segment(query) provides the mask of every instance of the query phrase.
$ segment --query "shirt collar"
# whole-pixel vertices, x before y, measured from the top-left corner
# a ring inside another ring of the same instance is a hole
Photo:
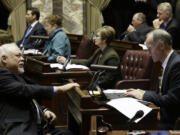
[[[166,58],[162,64],[163,69],[164,71],[166,67],[170,57],[174,51],[175,50],[171,50],[171,51]]]
[[[37,21],[36,21],[32,23],[31,26],[32,28],[39,22]]]

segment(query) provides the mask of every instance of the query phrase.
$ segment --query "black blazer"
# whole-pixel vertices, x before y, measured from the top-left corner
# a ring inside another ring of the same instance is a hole
[[[127,31],[127,33],[124,38],[124,40],[132,41],[136,42],[141,43],[143,44],[146,38],[146,34],[151,31],[151,28],[146,24],[144,24],[144,25],[140,27],[137,29],[136,30],[136,31],[129,33]]]
[[[7,134],[11,131],[14,135],[24,134],[28,132],[28,134],[38,135],[37,134],[37,114],[35,106],[32,103],[32,98],[39,99],[51,98],[53,95],[53,87],[36,85],[27,84],[24,79],[19,76],[16,75],[8,70],[4,68],[0,68],[0,135],[3,134]]]
[[[24,43],[23,44],[24,49],[29,49],[41,47],[43,44],[44,46],[44,41],[41,40],[41,42],[37,42],[37,40],[33,39],[30,38],[31,35],[38,35],[45,36],[46,34],[46,32],[42,24],[38,22],[33,28],[30,33],[25,39]],[[25,35],[28,28],[27,26],[27,30],[26,28],[23,38],[19,41],[18,40],[17,44],[20,48],[20,45]]]
[[[174,18],[170,20],[165,28],[166,31],[171,34],[173,41],[173,48],[179,50],[180,48],[180,38],[178,37],[180,32],[178,30],[178,24],[176,20],[176,18],[175,20]],[[161,24],[160,28],[161,28],[163,24]]]
[[[164,72],[163,80],[162,83],[162,87],[160,91],[157,90],[156,92],[152,91],[146,91],[143,97],[143,100],[149,101],[160,107],[160,121],[159,128],[162,129],[173,129],[175,120],[180,116],[180,74],[180,56],[178,53],[174,52],[173,52],[167,64],[167,66]]]

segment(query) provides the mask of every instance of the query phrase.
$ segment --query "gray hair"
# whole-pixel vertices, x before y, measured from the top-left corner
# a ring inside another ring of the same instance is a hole
[[[146,17],[144,13],[140,12],[134,14],[137,15],[137,19],[142,22],[145,23],[146,21]]]
[[[153,41],[151,42],[157,43],[161,41],[163,42],[170,47],[172,47],[172,42],[173,44],[172,39],[171,35],[166,31],[161,29],[160,29],[156,29],[154,30],[147,34],[149,35],[147,35],[148,37],[151,33],[153,37]]]
[[[2,65],[1,60],[2,62],[2,57],[5,56],[9,56],[11,51],[12,51],[14,47],[16,47],[18,46],[14,43],[7,43],[9,44],[4,44],[0,46],[0,64],[2,67],[1,63]]]
[[[170,3],[168,2],[162,2],[164,3],[160,3],[158,6],[158,8],[162,8],[164,12],[168,12],[170,15],[171,17],[172,15],[172,7]]]

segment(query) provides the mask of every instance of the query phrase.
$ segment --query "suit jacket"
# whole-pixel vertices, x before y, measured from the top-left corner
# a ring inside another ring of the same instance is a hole
[[[130,33],[126,32],[127,35],[125,35],[124,40],[132,41],[140,43],[144,43],[144,42],[146,38],[146,34],[151,31],[151,28],[146,24],[144,24],[144,25],[140,27],[137,29],[136,30],[136,31]]]
[[[25,39],[23,45],[24,49],[31,49],[40,47],[44,45],[44,41],[42,40],[39,42],[36,41],[38,40],[32,39],[29,37],[32,35],[36,35],[45,36],[46,34],[46,32],[42,24],[38,22],[37,23],[33,28],[30,33]],[[19,41],[17,43],[18,46],[20,47],[21,44],[28,28],[25,30],[25,32],[23,38]]]
[[[0,68],[0,135],[5,134],[11,135],[30,134],[37,135],[37,114],[35,106],[32,103],[32,98],[39,99],[51,98],[53,96],[54,90],[53,92],[53,87],[36,85],[31,85],[26,83],[24,79],[19,76],[16,75],[8,70],[4,68]]]
[[[170,20],[164,29],[171,34],[173,41],[173,49],[178,49],[176,50],[180,49],[180,38],[178,37],[180,32],[178,30],[178,25],[176,19],[175,20],[174,18]],[[161,29],[163,27],[164,23],[162,23],[160,27]]]
[[[46,42],[46,46],[44,51],[43,54],[48,56],[48,62],[56,62],[57,55],[58,56],[63,56],[67,58],[68,57],[70,57],[71,53],[71,48],[69,40],[67,36],[63,31],[61,28],[56,29],[54,32],[53,31],[50,35],[50,41],[48,41]]]
[[[175,121],[180,115],[180,107],[179,109],[180,103],[180,56],[178,53],[174,52],[173,52],[168,61],[167,66],[165,69],[162,83],[162,87],[160,91],[157,90],[156,92],[152,91],[146,91],[143,97],[143,100],[149,101],[160,107],[160,121],[159,128],[162,129],[173,129]]]
[[[72,59],[71,62],[77,64],[85,65],[89,67],[90,67],[91,64],[107,65],[112,66],[120,66],[120,60],[119,56],[114,49],[108,46],[102,51],[99,49],[97,49],[93,55],[88,59]],[[114,71],[107,71],[103,74],[100,77],[99,81],[97,82],[101,87],[105,89],[114,87],[114,85],[117,81],[122,79],[122,77],[120,69],[117,69],[119,70],[112,72]]]
[[[89,67],[90,67],[91,64],[107,65],[114,66],[118,66],[120,64],[120,60],[119,56],[113,48],[107,46],[102,52],[101,49],[97,49],[93,55],[88,59],[72,59],[71,63],[72,61],[72,63],[85,65]],[[99,58],[102,53],[102,55],[100,59]]]

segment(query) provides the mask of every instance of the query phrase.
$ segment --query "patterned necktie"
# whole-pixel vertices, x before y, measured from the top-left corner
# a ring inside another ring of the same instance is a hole
[[[21,43],[21,46],[19,47],[23,47],[23,44],[26,38],[30,33],[32,28],[31,24],[27,29],[25,34]]]

